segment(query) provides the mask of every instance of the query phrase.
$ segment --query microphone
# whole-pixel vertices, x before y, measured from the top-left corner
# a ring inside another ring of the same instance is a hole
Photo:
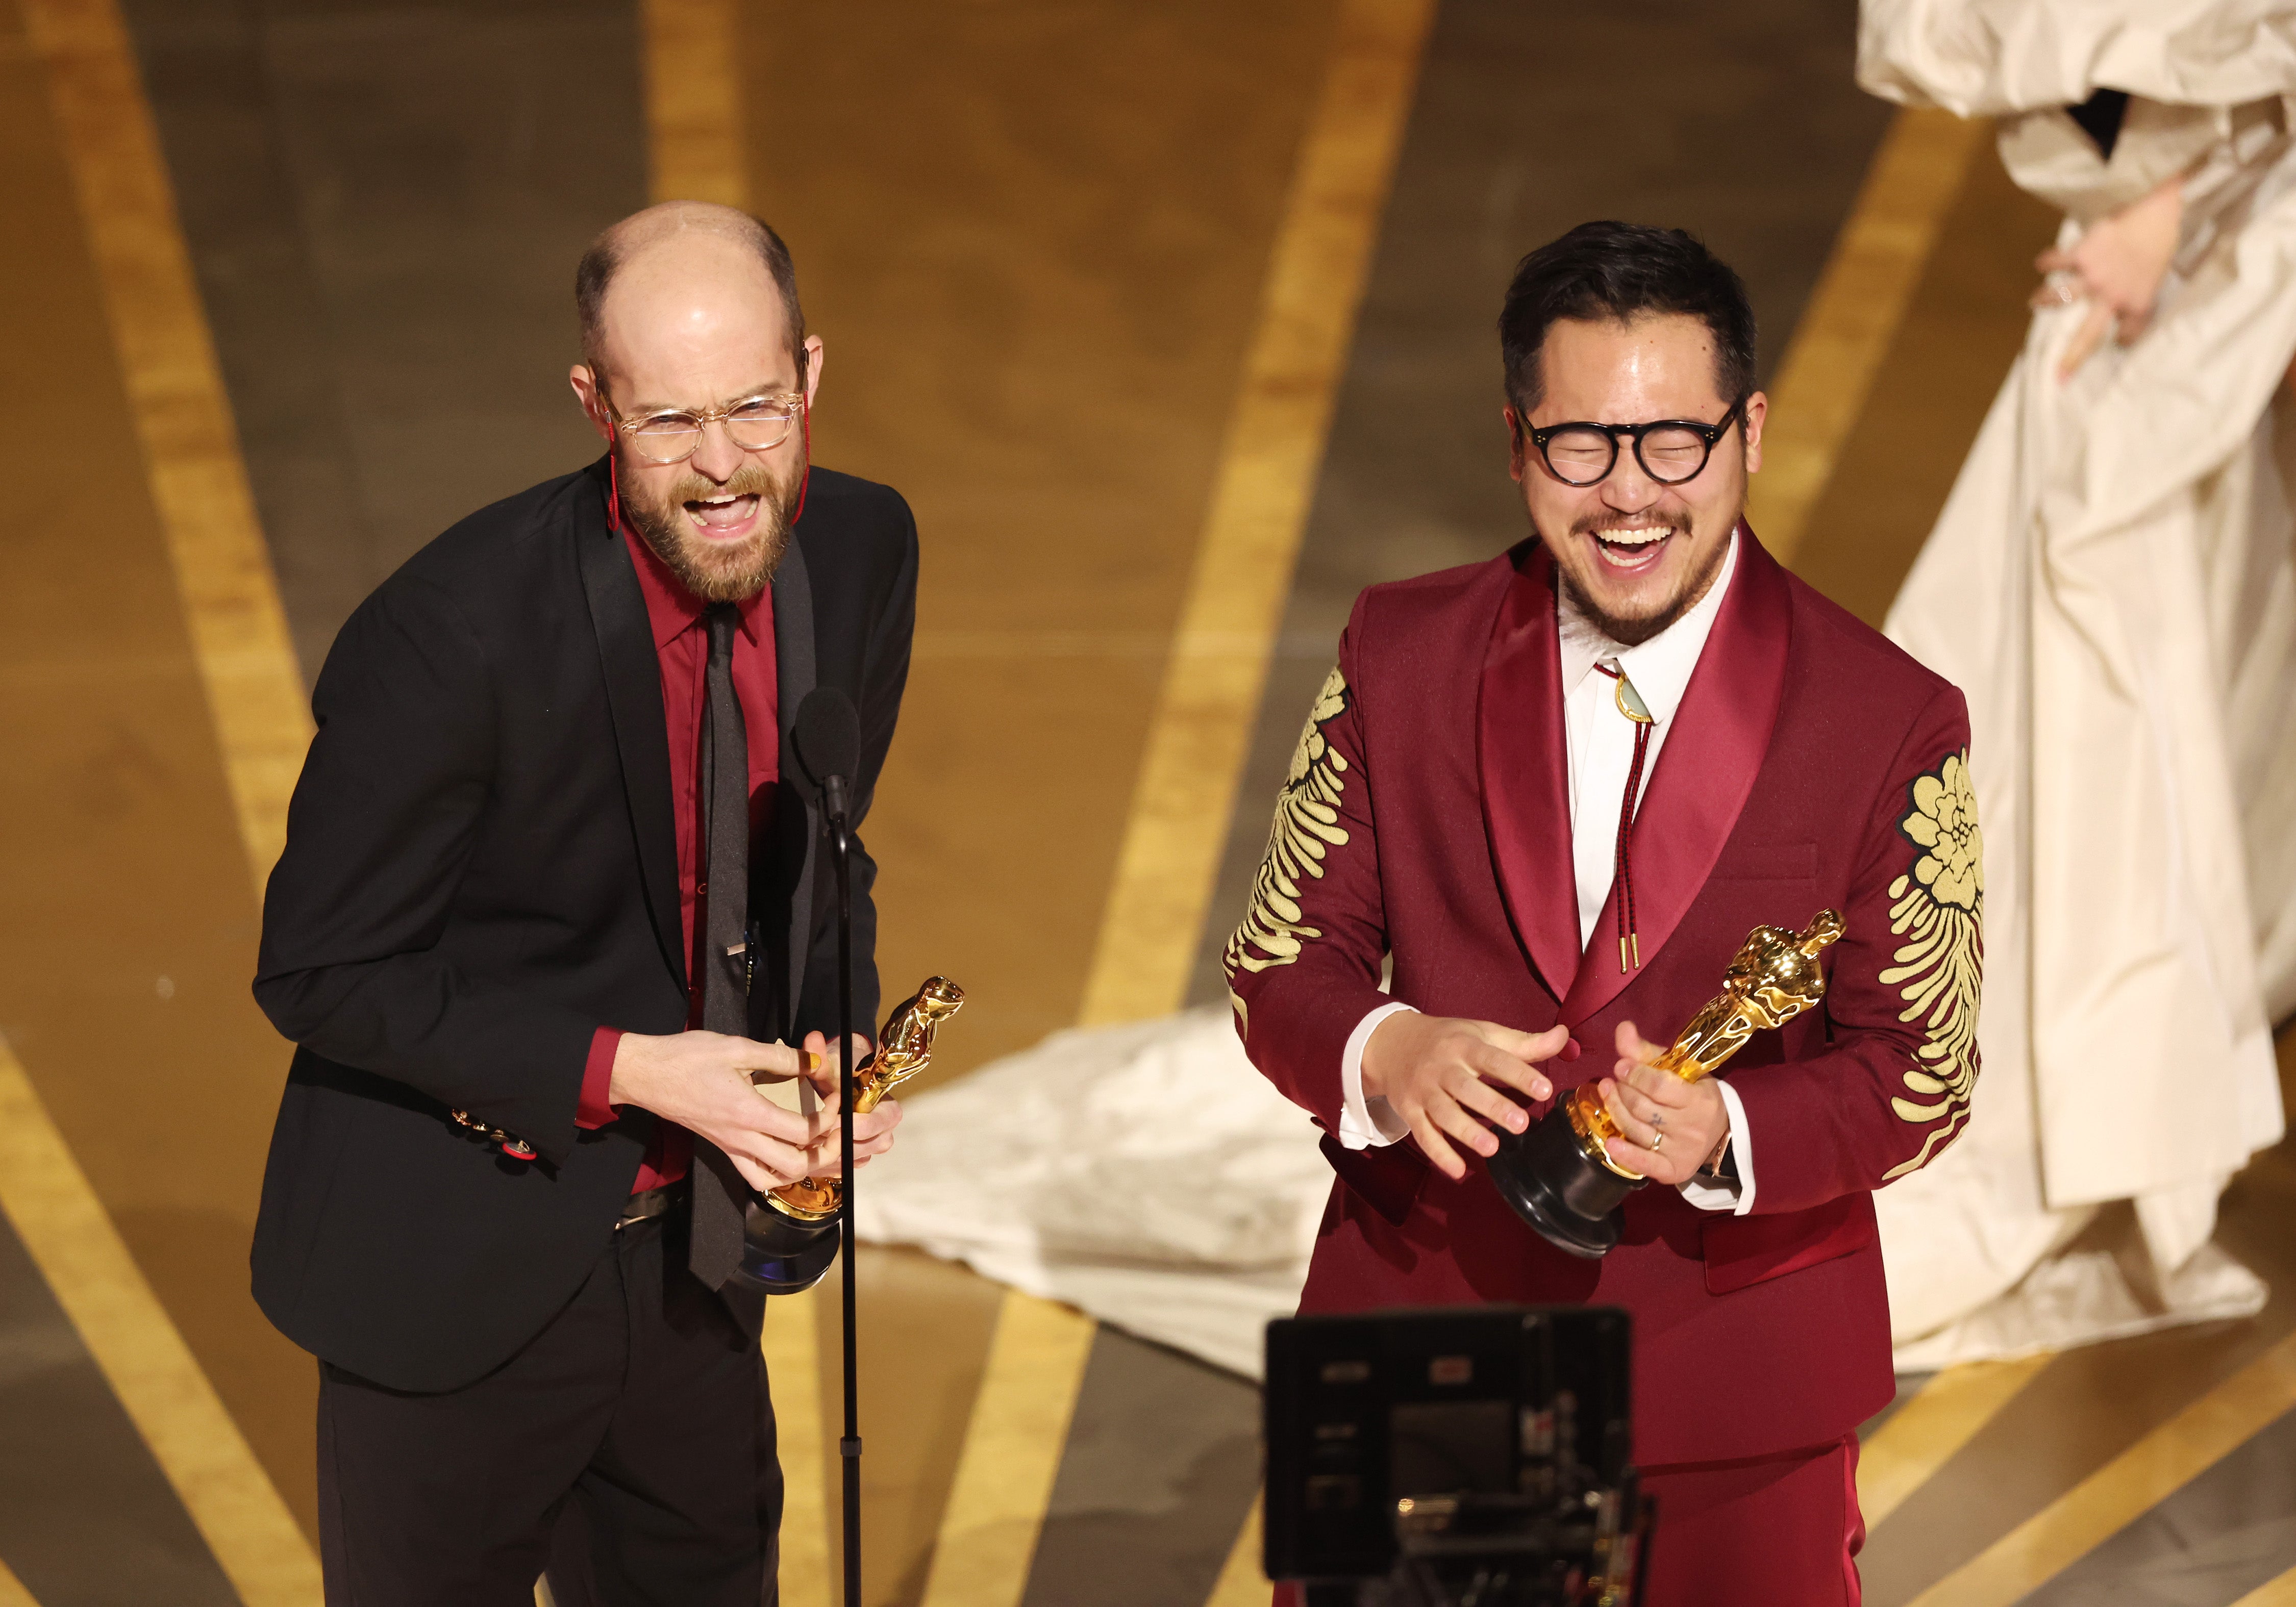
[[[832,819],[841,822],[847,815],[850,791],[860,758],[860,734],[857,712],[847,694],[834,686],[817,685],[800,703],[793,726],[793,747],[804,778],[824,799],[824,813]]]

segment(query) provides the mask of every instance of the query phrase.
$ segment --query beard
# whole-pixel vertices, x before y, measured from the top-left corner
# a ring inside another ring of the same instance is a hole
[[[1602,607],[1573,574],[1567,559],[1585,550],[1576,539],[1622,523],[1619,515],[1609,513],[1583,518],[1572,525],[1571,539],[1567,545],[1546,544],[1557,558],[1557,574],[1562,588],[1574,610],[1613,641],[1629,647],[1653,638],[1677,621],[1702,600],[1711,587],[1730,545],[1726,536],[1714,543],[1694,569],[1688,571],[1672,595],[1649,613],[1628,617],[1611,614]],[[1669,529],[1669,543],[1688,544],[1693,530],[1687,512],[1635,515],[1635,526],[1660,525]]]
[[[792,518],[806,465],[802,459],[784,476],[776,476],[763,464],[749,463],[721,485],[685,470],[658,502],[649,502],[637,488],[642,482],[632,462],[621,458],[619,480],[623,516],[682,585],[704,603],[739,603],[758,594],[769,584],[788,545]],[[757,521],[749,537],[735,544],[710,541],[693,532],[684,504],[729,496],[758,497]]]

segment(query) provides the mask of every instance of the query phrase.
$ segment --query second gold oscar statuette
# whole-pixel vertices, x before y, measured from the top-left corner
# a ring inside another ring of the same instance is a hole
[[[1575,1088],[1524,1135],[1500,1134],[1500,1149],[1487,1166],[1493,1182],[1517,1214],[1559,1248],[1583,1258],[1598,1259],[1618,1242],[1620,1205],[1644,1179],[1611,1160],[1606,1141],[1620,1133],[1601,1100],[1595,1079]],[[1726,971],[1724,989],[1700,1009],[1655,1064],[1690,1082],[1700,1081],[1728,1060],[1756,1030],[1778,1027],[1820,1002],[1827,988],[1820,955],[1843,934],[1843,921],[1838,911],[1821,910],[1800,933],[1768,925],[1753,928]]]

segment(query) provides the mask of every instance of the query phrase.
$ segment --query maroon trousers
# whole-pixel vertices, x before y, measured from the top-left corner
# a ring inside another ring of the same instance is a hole
[[[1643,1489],[1655,1501],[1656,1524],[1642,1602],[1645,1607],[1857,1607],[1862,1598],[1855,1559],[1866,1537],[1855,1488],[1857,1439],[1853,1433],[1831,1445],[1775,1455],[1712,1463],[1656,1464],[1642,1468]]]
[[[1768,1456],[1710,1463],[1656,1464],[1641,1469],[1644,1491],[1655,1501],[1657,1522],[1640,1603],[1646,1607],[1859,1607],[1861,1594],[1855,1557],[1866,1537],[1854,1486],[1858,1443],[1854,1433],[1829,1445]],[[1277,1585],[1273,1607],[1301,1607],[1297,1586]]]

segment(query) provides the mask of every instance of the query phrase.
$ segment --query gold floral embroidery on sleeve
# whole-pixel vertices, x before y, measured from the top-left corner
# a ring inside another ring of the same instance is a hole
[[[1947,756],[1936,772],[1918,776],[1911,787],[1911,810],[1899,824],[1899,831],[1919,850],[1910,872],[1891,884],[1890,931],[1905,940],[1879,980],[1886,986],[1898,986],[1906,1006],[1899,1020],[1922,1022],[1924,1037],[1902,1080],[1906,1093],[1891,1100],[1896,1115],[1908,1123],[1939,1122],[1916,1155],[1884,1174],[1890,1179],[1917,1169],[1954,1136],[1966,1119],[1977,1071],[1976,1038],[1982,970],[1983,849],[1965,751]]]
[[[1304,922],[1300,901],[1303,878],[1321,878],[1328,849],[1349,842],[1349,832],[1340,823],[1340,806],[1349,766],[1324,737],[1321,728],[1348,708],[1349,690],[1341,670],[1334,667],[1318,693],[1293,754],[1278,800],[1264,859],[1256,875],[1244,918],[1226,945],[1223,963],[1232,983],[1239,972],[1257,972],[1294,963],[1305,940],[1321,937],[1320,931]]]

